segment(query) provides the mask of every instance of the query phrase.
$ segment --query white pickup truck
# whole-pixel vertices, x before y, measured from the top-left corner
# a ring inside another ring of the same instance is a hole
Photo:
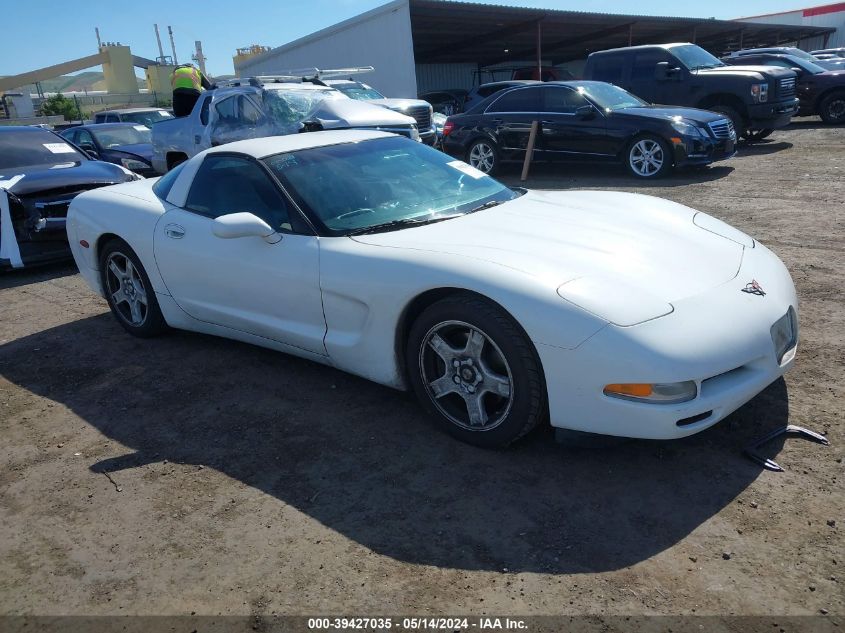
[[[334,129],[372,129],[397,133],[420,141],[416,120],[410,116],[371,104],[351,99],[339,91],[320,82],[292,81],[289,76],[231,80],[227,85],[202,93],[189,116],[158,122],[152,126],[153,168],[162,174],[204,150],[217,145],[238,140],[303,132]]]

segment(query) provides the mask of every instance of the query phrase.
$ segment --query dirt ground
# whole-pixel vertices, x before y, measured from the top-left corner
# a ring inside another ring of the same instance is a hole
[[[705,432],[677,442],[634,441],[603,449],[559,447],[544,429],[506,452],[487,451],[465,446],[436,431],[410,397],[316,364],[235,342],[178,332],[153,340],[135,340],[124,333],[70,265],[0,275],[0,614],[520,614],[662,614],[845,615],[845,495],[843,489],[845,322],[845,128],[833,129],[805,120],[717,166],[643,186],[614,166],[535,166],[528,187],[550,189],[583,188],[634,191],[665,197],[708,212],[759,238],[786,262],[799,288],[801,333],[795,369],[731,417]],[[798,439],[774,441],[766,453],[788,469],[782,474],[762,470],[740,454],[747,442],[789,421],[828,434],[830,448]],[[516,165],[502,179],[518,183]]]

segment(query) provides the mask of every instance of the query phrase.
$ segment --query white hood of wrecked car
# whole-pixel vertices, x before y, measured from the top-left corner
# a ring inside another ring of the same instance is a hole
[[[417,123],[412,117],[381,107],[364,102],[350,99],[333,99],[321,101],[309,114],[307,120],[320,122],[324,129],[352,127],[406,127]]]
[[[618,325],[630,325],[672,312],[672,302],[698,294],[734,279],[740,267],[744,248],[736,236],[745,235],[714,219],[712,223],[693,209],[662,199],[637,194],[583,191],[561,192],[528,191],[524,196],[495,207],[454,219],[410,229],[354,237],[367,244],[445,253],[487,261],[492,265],[517,269],[556,288],[563,298]],[[713,228],[734,231],[727,236],[714,232]]]

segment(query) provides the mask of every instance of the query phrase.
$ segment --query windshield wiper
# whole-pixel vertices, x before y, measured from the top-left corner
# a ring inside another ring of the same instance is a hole
[[[479,211],[497,206],[503,203],[505,201],[496,200],[492,200],[471,209],[468,213],[473,213]]]
[[[359,228],[346,233],[347,236],[351,236],[382,232],[404,227],[418,226],[435,223],[464,215],[465,214],[458,214],[442,215],[425,219],[419,219],[407,218],[394,220],[387,222]]]

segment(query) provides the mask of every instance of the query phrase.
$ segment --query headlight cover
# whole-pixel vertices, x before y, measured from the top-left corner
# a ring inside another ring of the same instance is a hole
[[[705,137],[706,135],[700,127],[691,123],[680,120],[674,120],[671,125],[674,130],[681,134],[691,136]]]
[[[152,166],[147,163],[143,161],[129,158],[120,158],[122,166],[132,171],[148,169]]]
[[[786,355],[797,346],[797,317],[794,309],[791,305],[786,313],[771,326],[771,335],[775,350],[777,361],[779,365],[783,364],[784,360],[791,360]]]
[[[756,103],[762,103],[767,102],[768,98],[768,83],[757,83],[751,85],[751,92],[752,100]]]

